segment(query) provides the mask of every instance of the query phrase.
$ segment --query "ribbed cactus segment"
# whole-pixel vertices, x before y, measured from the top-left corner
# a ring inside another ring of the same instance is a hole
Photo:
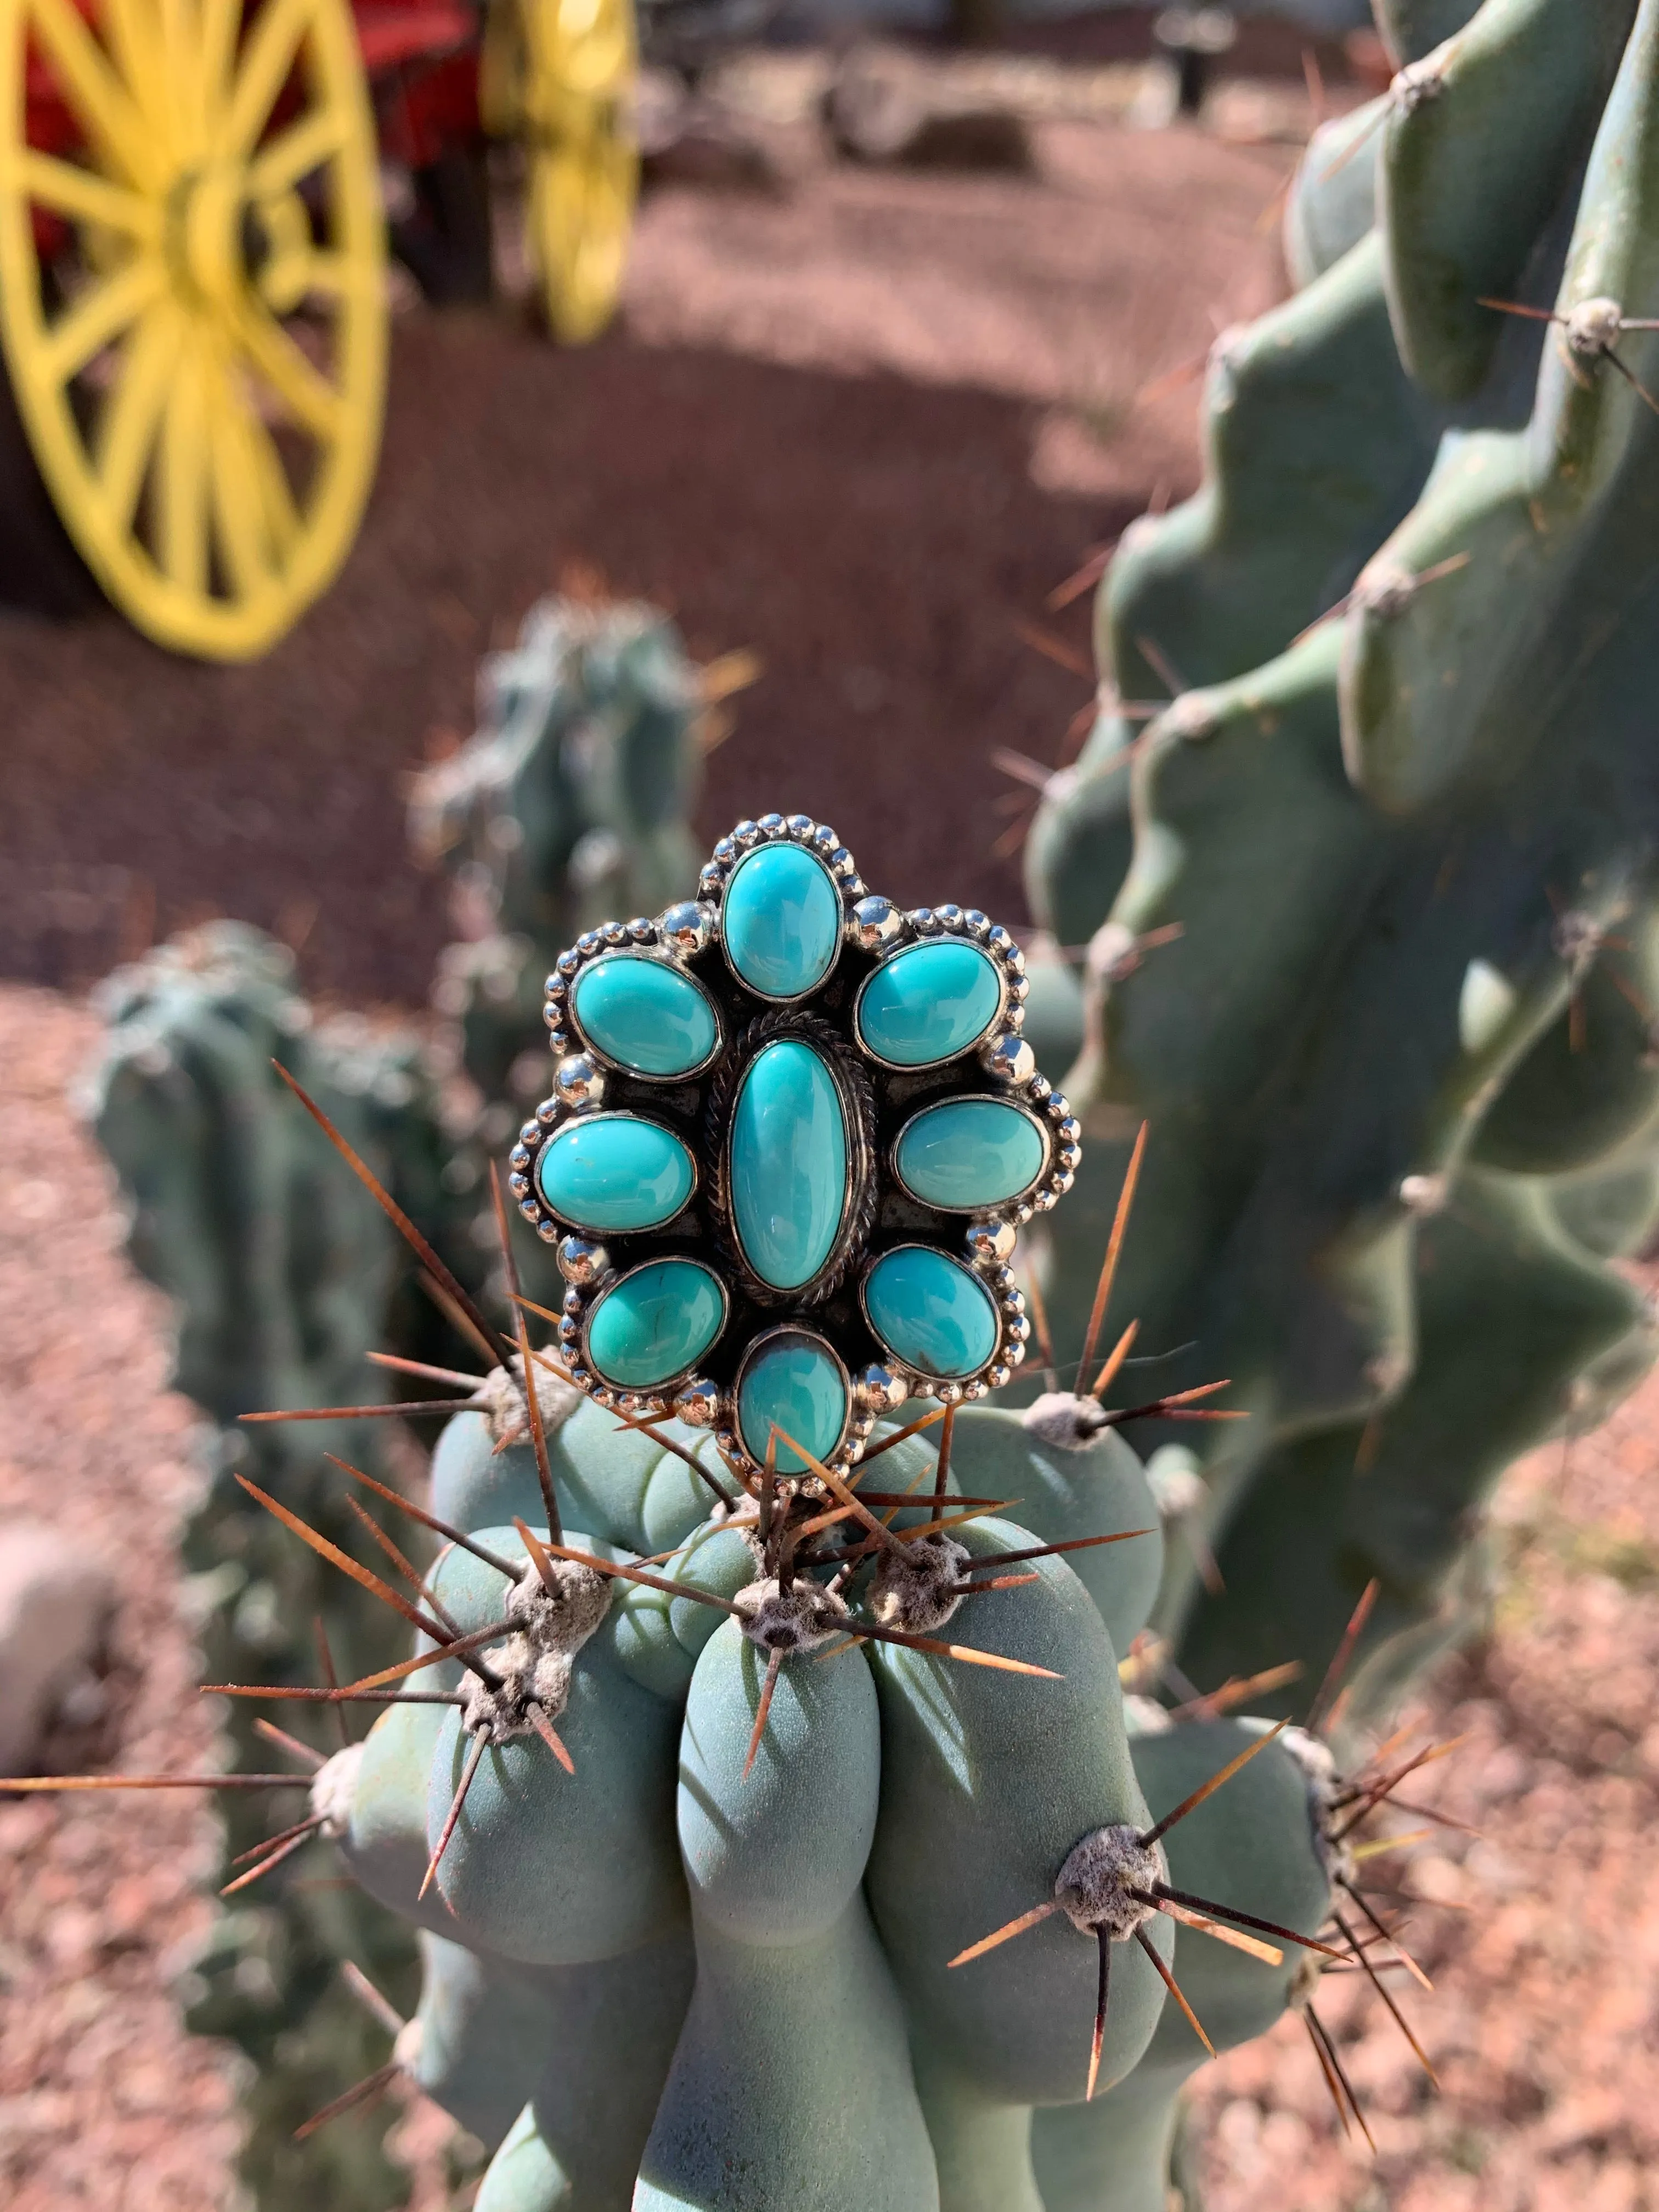
[[[1191,686],[1146,733],[1133,772],[1133,851],[1097,799],[1127,726],[1097,731],[1075,789],[1050,794],[1032,838],[1033,901],[1073,946],[1110,915],[1084,975],[1085,1045],[1066,1087],[1084,1097],[1090,1147],[1078,1198],[1057,1220],[1047,1296],[1064,1359],[1073,1357],[1129,1134],[1146,1117],[1151,1143],[1115,1302],[1158,1346],[1199,1341],[1182,1382],[1226,1373],[1251,1421],[1179,1439],[1202,1450],[1225,1594],[1202,1592],[1194,1560],[1172,1547],[1158,1617],[1200,1679],[1297,1656],[1321,1671],[1368,1578],[1381,1583],[1349,1715],[1379,1710],[1480,1603],[1479,1510],[1504,1464],[1551,1430],[1589,1421],[1652,1357],[1650,1319],[1605,1257],[1639,1247],[1655,1217],[1653,881],[1659,802],[1646,763],[1659,599],[1650,551],[1659,520],[1658,346],[1640,325],[1659,310],[1659,11],[1490,0],[1485,7],[1385,10],[1407,70],[1375,134],[1379,224],[1251,332],[1223,342],[1206,394],[1207,481],[1190,507],[1136,531],[1102,586],[1103,664],[1131,696],[1164,668]],[[1344,457],[1296,475],[1264,395],[1295,387],[1305,355],[1329,380],[1303,383],[1295,453]],[[1305,207],[1332,188],[1333,125],[1310,155]],[[1178,923],[1180,934],[1138,963],[1116,951]]]

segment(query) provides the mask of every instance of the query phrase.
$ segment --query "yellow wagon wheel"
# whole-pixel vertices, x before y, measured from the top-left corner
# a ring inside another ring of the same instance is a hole
[[[526,158],[526,214],[527,240],[550,331],[564,343],[580,343],[595,337],[612,318],[620,296],[637,192],[639,164],[632,110],[638,52],[632,0],[495,0],[487,21],[479,97],[487,129],[522,142]]]
[[[343,0],[0,0],[0,345],[35,459],[66,527],[112,601],[162,645],[223,660],[254,657],[278,639],[336,574],[356,535],[374,471],[384,398],[387,308],[375,137],[353,21]]]

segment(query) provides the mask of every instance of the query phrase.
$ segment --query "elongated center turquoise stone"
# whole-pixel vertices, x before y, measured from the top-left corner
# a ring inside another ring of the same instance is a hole
[[[1042,1129],[1031,1115],[1018,1107],[994,1097],[946,1100],[918,1114],[902,1131],[895,1152],[896,1172],[905,1188],[923,1203],[946,1210],[967,1211],[999,1205],[1022,1195],[1040,1178],[1047,1151]]]
[[[876,1335],[901,1364],[936,1379],[954,1379],[971,1375],[991,1358],[999,1337],[996,1309],[985,1286],[965,1267],[932,1247],[903,1246],[883,1255],[868,1272],[864,1288],[865,1309]]]
[[[738,1388],[738,1425],[742,1442],[752,1458],[763,1466],[774,1424],[822,1462],[829,1460],[842,1440],[849,1411],[844,1370],[824,1341],[807,1331],[786,1331],[762,1342],[745,1364]],[[806,1461],[779,1438],[775,1464],[781,1474],[805,1472]]]
[[[815,988],[829,973],[839,950],[842,917],[840,893],[825,867],[801,846],[775,842],[752,850],[738,863],[726,887],[722,904],[721,930],[727,958],[739,979],[757,993],[770,999],[793,1000]]]
[[[714,1272],[694,1261],[673,1257],[640,1267],[605,1292],[593,1307],[588,1328],[586,1349],[589,1364],[605,1382],[627,1389],[647,1390],[682,1376],[711,1347],[724,1324],[726,1299]]]
[[[996,963],[978,946],[957,939],[907,946],[872,971],[860,993],[855,1018],[860,1040],[880,1060],[905,1068],[931,1066],[951,1059],[979,1042],[996,1019],[1001,1006],[1002,987]]]
[[[714,1053],[719,1035],[714,1006],[701,985],[667,962],[642,954],[623,952],[599,957],[580,972],[571,992],[571,1009],[577,1027],[586,1042],[617,1065],[650,1077],[667,1078],[689,1074],[702,1067]]]
[[[827,1261],[839,1232],[847,1201],[848,1136],[840,1094],[828,1066],[811,1045],[787,1038],[768,1045],[755,1057],[740,1081],[732,1115],[728,1155],[732,1223],[745,1261],[761,1281],[776,1291],[798,1290],[811,1282]]]
[[[653,1123],[627,1114],[586,1115],[566,1124],[543,1148],[534,1170],[541,1196],[549,1211],[576,1228],[601,1233],[643,1231],[665,1224],[686,1205],[695,1187],[696,1172],[690,1152],[676,1135]]]

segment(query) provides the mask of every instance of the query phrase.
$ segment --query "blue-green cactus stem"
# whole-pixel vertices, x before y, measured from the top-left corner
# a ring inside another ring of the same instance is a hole
[[[880,1644],[870,1655],[882,1708],[883,1770],[880,1812],[866,1887],[909,2014],[914,2039],[978,2096],[1008,2105],[1066,2101],[1084,2094],[1097,1990],[1097,1948],[1059,1914],[987,1955],[952,1970],[953,1957],[1052,1897],[1058,1871],[1080,1838],[1102,1826],[1145,1819],[1122,1729],[1116,1656],[1088,1591],[1061,1559],[1031,1561],[1032,1584],[968,1599],[946,1631],[950,1641],[1048,1668],[1060,1679],[1037,1679]],[[1164,1991],[1151,1964],[1133,1945],[1118,1946],[1101,2078],[1115,2080],[1138,2059],[1156,2021]],[[954,1532],[976,1561],[1028,1547],[1036,1540],[1014,1522],[986,1518]],[[1154,1927],[1151,1937],[1167,1953],[1168,1934]]]
[[[1282,1741],[1263,1751],[1169,1832],[1165,1840],[1172,1886],[1316,1936],[1330,1908],[1332,1890],[1316,1825],[1321,1816],[1317,1790],[1303,1759]],[[1206,2055],[1178,2006],[1168,2004],[1135,2070],[1091,2103],[1037,2112],[1032,2126],[1032,2155],[1045,2212],[1165,2212],[1170,2154],[1182,2085]],[[1266,2033],[1281,2014],[1306,1954],[1285,1942],[1279,1966],[1245,1955],[1194,1929],[1177,1927],[1172,1967],[1183,1994],[1218,2052]],[[1261,1735],[1265,1722],[1220,1720],[1185,1723],[1129,1740],[1135,1771],[1152,1813],[1160,1819]],[[1307,1758],[1318,1764],[1322,1749],[1310,1743]]]
[[[529,2060],[536,2085],[495,2154],[474,2205],[483,2212],[629,2212],[638,2167],[690,1999],[696,1964],[690,1935],[683,1933],[652,1948],[577,1967],[540,1970],[537,1978],[550,1999],[545,2027],[511,2062],[515,2081]]]
[[[797,1943],[748,1945],[697,1917],[696,1990],[639,2171],[632,2212],[939,2212],[933,2155],[911,2076],[902,2010],[862,1896],[856,1893],[827,1931]],[[863,1666],[857,1657],[830,1665]]]

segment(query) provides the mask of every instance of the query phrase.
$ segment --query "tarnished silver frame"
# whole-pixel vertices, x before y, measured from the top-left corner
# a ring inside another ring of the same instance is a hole
[[[1079,1127],[1066,1103],[1037,1072],[1021,1033],[1029,987],[1018,945],[981,912],[949,904],[907,911],[868,890],[835,830],[801,814],[741,823],[714,847],[693,897],[647,917],[586,932],[559,957],[547,980],[544,1016],[556,1066],[552,1094],[522,1126],[509,1162],[509,1185],[520,1212],[558,1255],[566,1285],[559,1327],[560,1351],[579,1389],[629,1415],[661,1418],[676,1413],[710,1431],[733,1467],[758,1473],[737,1431],[737,1384],[759,1348],[786,1332],[825,1343],[847,1384],[848,1416],[831,1466],[842,1474],[860,1459],[872,1429],[908,1393],[957,1403],[1004,1385],[1024,1358],[1030,1327],[1010,1264],[1018,1230],[1070,1188],[1080,1156]],[[848,1142],[842,1229],[820,1276],[795,1292],[772,1291],[749,1268],[728,1210],[730,1109],[738,1081],[764,1042],[794,1035],[819,1052],[836,1083]],[[873,1358],[836,1297],[854,1267],[868,1274],[871,1237],[884,1195],[896,1194],[961,1226],[957,1246],[912,1231],[905,1240],[965,1267],[994,1299],[999,1332],[993,1358],[966,1378],[933,1378],[894,1359],[872,1326],[860,1279],[856,1305]],[[884,1060],[842,1029],[855,1021],[868,975],[830,1023],[811,1010],[814,997],[836,989],[844,952],[880,963],[917,943],[957,938],[973,943],[993,959],[1000,985],[997,1013],[977,1038],[945,1060],[915,1068]],[[704,1211],[637,1231],[586,1231],[554,1214],[541,1198],[537,1165],[551,1133],[601,1111],[664,1127],[687,1146]],[[744,856],[776,841],[800,843],[826,871],[842,901],[842,951],[813,989],[788,1000],[770,1000],[738,975],[726,956],[720,921],[726,890]],[[981,1209],[936,1208],[908,1192],[896,1172],[896,1144],[920,1113],[952,1096],[993,1096],[1029,1115],[1044,1131],[1044,1174],[1016,1198]],[[676,964],[708,994],[715,1016],[716,1044],[696,1069],[657,1077],[617,1060],[590,1039],[571,1013],[571,988],[590,962],[619,951]],[[702,1266],[720,1286],[720,1327],[698,1360],[642,1392],[605,1382],[587,1360],[590,1321],[600,1300],[643,1267],[675,1257]],[[878,1153],[876,1087],[885,1079],[918,1079],[907,1095],[917,1097],[937,1075],[946,1095],[921,1098],[884,1152]],[[727,1342],[738,1300],[775,1316],[749,1344]],[[632,1083],[663,1094],[663,1111],[627,1095]],[[952,1092],[977,1064],[983,1092]],[[733,1012],[733,993],[758,1003],[751,1020]],[[651,1249],[661,1237],[696,1249]],[[713,1231],[713,1251],[701,1243],[704,1220]],[[606,1093],[621,1087],[623,1097],[606,1109]],[[696,972],[718,954],[719,971]]]
[[[986,1092],[961,1094],[934,1100],[919,1109],[902,1126],[888,1147],[887,1165],[895,1182],[918,1203],[938,1212],[987,1218],[998,1217],[1041,1187],[1049,1176],[1055,1152],[1053,1126],[1017,1097]],[[1036,1174],[1018,1189],[993,1201],[949,1207],[923,1196],[905,1182],[898,1161],[904,1139],[913,1127],[928,1115],[948,1106],[975,1103],[1000,1106],[1019,1114],[1036,1129],[1042,1146],[1042,1159]]]
[[[679,1132],[628,1107],[574,1112],[549,1131],[537,1151],[532,1174],[532,1187],[544,1212],[562,1228],[573,1230],[583,1236],[597,1237],[667,1233],[672,1224],[696,1200],[702,1185],[702,1169],[695,1149]],[[656,1129],[677,1141],[690,1163],[692,1176],[691,1188],[673,1215],[628,1230],[608,1229],[556,1212],[546,1198],[539,1181],[546,1153],[555,1142],[572,1128],[623,1120]]]
[[[847,1447],[854,1436],[860,1409],[850,1371],[836,1347],[819,1332],[800,1322],[784,1322],[769,1328],[750,1340],[736,1368],[729,1396],[731,1416],[728,1429],[732,1448],[727,1454],[747,1471],[763,1472],[764,1452],[757,1456],[742,1435],[740,1411],[741,1391],[745,1374],[766,1346],[787,1337],[807,1340],[823,1348],[834,1362],[842,1383],[845,1411],[842,1428],[830,1451],[819,1456],[821,1463],[844,1476],[859,1453],[848,1454]],[[805,1468],[785,1478],[794,1480],[811,1471]]]
[[[564,1000],[565,1018],[586,1052],[601,1066],[630,1079],[664,1086],[696,1081],[720,1059],[726,1046],[724,1021],[719,1005],[698,977],[690,972],[689,963],[669,951],[647,944],[629,944],[619,946],[606,945],[582,963]],[[674,970],[699,992],[714,1018],[715,1040],[709,1052],[692,1067],[667,1075],[641,1070],[606,1053],[583,1027],[575,1006],[575,984],[581,972],[602,958],[616,957],[647,962]]]
[[[899,1369],[914,1378],[913,1394],[933,1397],[945,1404],[976,1400],[1006,1383],[1014,1368],[1023,1362],[1031,1325],[1025,1317],[1025,1302],[1011,1268],[1005,1261],[977,1266],[938,1245],[915,1237],[902,1240],[872,1255],[859,1279],[859,1307],[872,1336]],[[921,1371],[888,1345],[869,1312],[866,1292],[870,1275],[879,1261],[905,1249],[920,1249],[937,1255],[973,1279],[989,1297],[997,1320],[997,1340],[988,1359],[965,1376],[935,1377]]]
[[[732,1316],[731,1290],[716,1268],[695,1253],[666,1252],[655,1254],[623,1270],[610,1273],[586,1289],[573,1286],[566,1291],[559,1333],[573,1381],[603,1406],[620,1406],[624,1412],[667,1417],[674,1391],[692,1376],[720,1340]],[[686,1364],[645,1389],[612,1382],[593,1366],[587,1350],[593,1316],[605,1298],[644,1269],[672,1261],[680,1261],[700,1267],[718,1286],[721,1302],[721,1320],[714,1335]]]

